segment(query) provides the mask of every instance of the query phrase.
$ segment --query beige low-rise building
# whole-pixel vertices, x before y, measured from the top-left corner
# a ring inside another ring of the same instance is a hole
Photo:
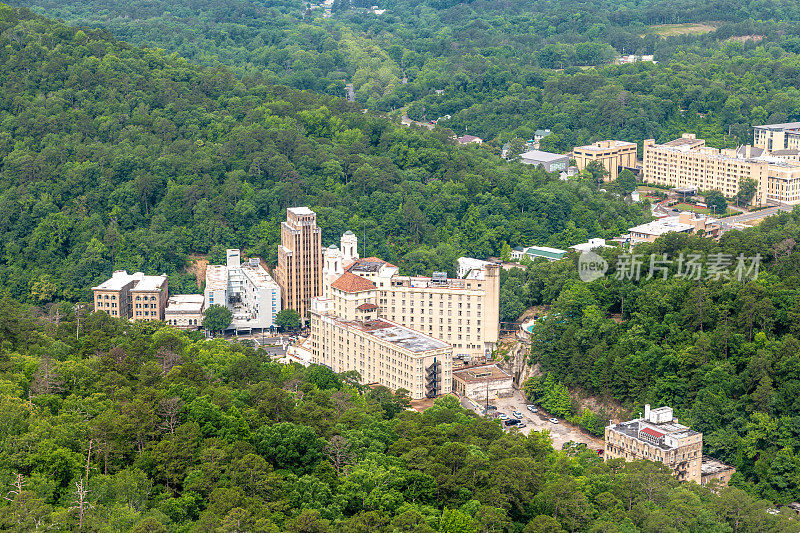
[[[606,140],[602,141],[598,141],[590,145],[575,147],[573,151],[573,157],[579,170],[583,171],[591,161],[600,161],[609,174],[604,181],[613,181],[617,179],[621,168],[635,168],[637,159],[637,144],[625,141],[611,140]]]
[[[141,272],[130,274],[123,270],[113,272],[112,277],[97,286],[93,287],[93,299],[95,311],[106,311],[110,316],[144,321],[163,320],[168,290],[168,279],[166,275],[146,275]]]
[[[707,456],[703,456],[701,467],[701,485],[705,486],[712,481],[717,480],[721,488],[727,486],[732,476],[736,471],[735,467],[722,463],[722,462]]]
[[[504,371],[495,364],[485,364],[487,365],[470,366],[459,368],[453,370],[453,391],[462,396],[480,403],[500,397],[506,397],[513,394],[513,379],[511,375]]]
[[[684,233],[693,234],[702,232],[705,237],[716,237],[719,233],[721,227],[717,220],[707,216],[688,212],[682,212],[677,216],[666,217],[654,221],[630,228],[629,233],[630,244],[635,245],[644,242],[653,242],[658,238],[668,233]]]
[[[662,407],[652,410],[646,404],[644,417],[625,422],[610,425],[605,428],[605,460],[623,457],[626,461],[647,460],[662,463],[670,467],[679,481],[693,481],[700,484],[702,479],[702,433],[693,430],[674,419],[672,407]]]
[[[800,203],[800,162],[782,158],[759,147],[743,146],[736,149],[716,149],[705,146],[705,140],[697,139],[694,134],[684,134],[681,138],[659,145],[652,139],[644,140],[643,165],[643,178],[644,182],[676,188],[694,187],[701,191],[717,190],[730,199],[738,194],[741,181],[748,179],[754,180],[757,185],[752,204],[758,206],[773,204],[795,205]]]
[[[203,294],[184,294],[182,295],[173,295],[168,298],[164,315],[164,319],[166,323],[180,329],[189,330],[194,330],[198,329],[202,326],[205,298]]]

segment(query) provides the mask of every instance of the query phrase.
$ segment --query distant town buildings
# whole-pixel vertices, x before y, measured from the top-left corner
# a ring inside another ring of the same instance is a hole
[[[563,171],[569,166],[569,158],[568,156],[537,150],[531,150],[520,154],[520,161],[521,163],[543,167],[547,172]]]
[[[464,135],[457,138],[459,145],[475,144],[479,145],[483,143],[482,139],[478,137],[470,135]]]
[[[614,246],[607,245],[605,239],[599,238],[590,238],[588,242],[575,245],[570,247],[572,249],[579,253],[583,253],[600,248],[611,248]]]
[[[166,275],[147,276],[140,271],[130,275],[124,270],[114,272],[111,278],[93,288],[93,298],[95,311],[106,311],[110,316],[140,321],[163,320],[167,300],[168,282]]]
[[[573,150],[573,156],[579,170],[583,171],[592,160],[600,161],[609,173],[605,181],[612,181],[616,180],[621,168],[627,167],[632,169],[636,167],[637,157],[637,147],[636,143],[614,140],[606,140],[602,141],[598,141],[590,145],[575,147]]]
[[[627,64],[639,62],[651,62],[656,63],[653,55],[623,55],[617,60],[621,64]]]
[[[194,330],[198,329],[202,326],[203,316],[205,309],[205,296],[202,294],[182,294],[170,296],[168,299],[164,317],[166,323],[180,329],[190,330]]]
[[[643,242],[654,242],[657,238],[670,232],[691,234],[703,231],[706,236],[715,237],[719,234],[721,227],[717,220],[705,215],[696,214],[689,212],[682,212],[677,216],[673,216],[667,217],[628,229],[631,246]]]
[[[782,158],[759,147],[744,146],[737,149],[719,150],[705,146],[705,141],[696,138],[694,134],[684,134],[681,138],[659,145],[652,139],[644,140],[643,177],[645,182],[676,188],[695,187],[701,191],[717,190],[730,199],[738,194],[740,184],[745,178],[756,181],[757,188],[752,205],[783,204],[794,205],[800,203],[800,163]],[[774,135],[773,144],[779,139],[787,143],[787,137],[780,137],[781,132],[769,130],[758,130],[759,142],[770,144],[770,135]]]
[[[307,207],[287,208],[287,220],[281,224],[281,243],[278,247],[278,260],[276,275],[282,298],[282,307],[296,310],[301,315],[301,320],[305,323],[311,298],[322,295],[323,286],[322,273],[321,231],[317,226],[315,213]]]
[[[610,425],[605,428],[605,460],[620,458],[630,461],[643,459],[662,463],[670,467],[679,481],[693,481],[704,486],[715,478],[725,487],[736,469],[702,454],[702,434],[678,422],[673,416],[673,408],[666,406],[651,410],[649,403],[645,408],[644,416],[630,421]]]
[[[511,258],[518,260],[525,256],[529,257],[530,259],[543,258],[549,261],[556,261],[564,258],[568,252],[564,250],[541,246],[533,246],[529,247],[517,247],[513,249],[510,255]]]
[[[206,310],[212,305],[222,305],[231,310],[233,316],[230,328],[239,331],[270,328],[274,326],[275,317],[281,308],[281,290],[278,285],[260,264],[260,258],[252,258],[244,264],[241,263],[240,250],[229,248],[226,252],[227,260],[225,265],[208,265],[206,269],[206,281],[204,305]]]

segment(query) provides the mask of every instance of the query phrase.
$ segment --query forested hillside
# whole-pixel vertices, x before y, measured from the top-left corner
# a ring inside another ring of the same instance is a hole
[[[197,290],[193,277],[181,274],[190,254],[209,254],[212,261],[220,261],[225,247],[239,247],[274,264],[281,220],[287,206],[308,205],[317,210],[326,245],[348,229],[358,232],[367,255],[379,255],[412,273],[454,269],[453,260],[464,254],[482,257],[499,253],[504,243],[569,245],[591,236],[613,237],[650,214],[644,205],[629,205],[581,181],[566,183],[528,166],[506,162],[480,149],[454,147],[447,131],[416,132],[359,110],[342,99],[286,89],[255,78],[238,79],[226,68],[199,68],[163,51],[137,49],[100,31],[84,31],[47,21],[26,11],[3,7],[0,11],[0,210],[3,253],[0,262],[0,285],[16,298],[38,303],[86,297],[88,288],[115,269],[169,274],[172,291]]]
[[[378,7],[388,10],[380,16],[366,11],[374,2],[336,0],[331,18],[324,18],[322,7],[298,1],[185,2],[180,0],[55,2],[47,0],[19,0],[19,4],[72,23],[104,28],[123,40],[175,52],[191,61],[207,65],[227,65],[241,74],[262,76],[270,82],[342,96],[346,82],[354,84],[357,101],[371,109],[389,111],[407,106],[408,116],[421,121],[453,116],[440,124],[461,134],[468,132],[500,144],[514,137],[529,139],[537,128],[550,128],[556,133],[544,147],[562,151],[599,138],[616,138],[637,142],[652,136],[662,141],[688,130],[704,136],[715,147],[747,142],[752,124],[800,117],[796,102],[800,44],[800,13],[794,2],[645,2],[557,2],[540,0],[514,3],[494,1],[457,2],[388,0]],[[654,54],[659,63],[611,66],[618,54]],[[662,23],[706,23],[698,30],[660,27]]]
[[[35,321],[27,307],[5,297],[0,300],[0,413],[0,480],[8,493],[0,502],[0,528],[4,531],[190,532],[399,533],[456,533],[596,531],[608,532],[729,531],[761,533],[798,531],[798,520],[766,513],[768,502],[755,501],[739,488],[726,488],[717,495],[697,485],[679,485],[663,465],[648,462],[626,463],[616,460],[605,463],[591,450],[573,456],[551,450],[547,433],[504,433],[498,422],[479,419],[461,408],[455,397],[442,398],[422,414],[406,411],[407,397],[384,388],[364,389],[354,384],[352,375],[336,375],[323,366],[284,366],[270,361],[264,352],[219,341],[196,341],[164,325],[119,322],[102,313],[81,317],[79,339],[71,306],[61,306],[60,321]]]
[[[552,304],[552,310],[535,326],[530,360],[568,386],[617,400],[636,413],[646,404],[674,406],[678,419],[704,434],[704,452],[734,465],[738,470],[733,483],[767,499],[788,503],[800,498],[800,315],[800,210],[770,218],[754,229],[726,233],[718,243],[705,238],[671,234],[650,245],[640,244],[635,250],[642,261],[642,280],[616,279],[619,251],[603,252],[611,267],[607,276],[587,284],[577,280],[575,263],[567,261],[531,266],[527,272],[515,271],[503,287],[505,305]],[[684,253],[684,268],[691,254],[702,254],[704,265],[714,264],[715,257],[730,261],[727,271],[733,275],[739,253],[749,257],[760,254],[762,259],[757,281],[730,279],[712,270],[701,270],[701,280],[677,276],[677,258]],[[673,262],[667,280],[659,270],[652,279],[647,279],[651,252],[660,260],[665,253]]]

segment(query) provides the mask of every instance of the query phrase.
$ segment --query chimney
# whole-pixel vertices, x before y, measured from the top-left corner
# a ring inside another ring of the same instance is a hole
[[[650,404],[646,404],[645,407],[644,415],[644,419],[647,421],[649,421],[650,417]]]

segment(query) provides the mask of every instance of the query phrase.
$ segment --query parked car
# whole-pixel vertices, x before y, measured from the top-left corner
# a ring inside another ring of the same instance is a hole
[[[521,420],[517,426],[518,428],[522,428],[526,427],[526,424],[523,422]]]
[[[501,420],[505,421],[510,419],[509,418],[507,414],[503,413],[498,413],[497,417]]]
[[[512,414],[516,419],[522,419],[523,417],[522,413],[518,411],[513,411]]]
[[[549,421],[550,422],[554,424],[559,424],[559,420],[556,418],[550,418]]]
[[[527,405],[527,410],[531,412],[532,413],[538,413],[538,408],[534,405]]]
[[[486,411],[493,411],[497,410],[497,407],[494,405],[488,404],[485,408]]]
[[[503,423],[506,427],[517,426],[520,424],[520,421],[516,419],[508,419],[503,421]]]

